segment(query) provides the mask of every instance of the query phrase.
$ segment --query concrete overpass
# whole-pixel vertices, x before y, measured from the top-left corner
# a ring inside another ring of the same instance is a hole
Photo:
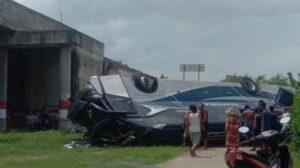
[[[17,116],[21,116],[36,110],[46,109],[49,107],[57,107],[60,129],[68,129],[70,125],[66,117],[68,106],[68,99],[73,92],[84,87],[89,76],[94,75],[101,75],[105,70],[103,65],[105,64],[104,55],[104,44],[70,27],[10,0],[0,0],[0,129],[13,128],[22,129],[24,119],[17,119]],[[129,67],[127,71],[132,71]]]

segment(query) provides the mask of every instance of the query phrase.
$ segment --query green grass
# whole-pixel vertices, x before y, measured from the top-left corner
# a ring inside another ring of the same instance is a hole
[[[59,131],[50,132],[26,133],[6,133],[0,134],[0,167],[11,168],[15,168],[19,167],[26,168],[33,168],[37,167],[50,168],[80,168],[84,167],[93,168],[133,168],[142,165],[151,165],[164,162],[177,156],[186,151],[186,148],[176,147],[135,147],[121,148],[117,147],[107,148],[84,148],[84,147],[73,149],[66,149],[62,147],[72,139],[77,139],[83,136],[80,134],[59,132]]]
[[[293,154],[293,167],[296,168],[300,167],[300,156],[298,154],[294,153]]]

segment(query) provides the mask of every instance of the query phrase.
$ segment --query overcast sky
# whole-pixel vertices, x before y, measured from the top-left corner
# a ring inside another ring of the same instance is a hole
[[[163,73],[173,79],[181,79],[182,75],[179,71],[179,65],[185,63],[206,64],[206,72],[201,74],[201,80],[210,81],[219,81],[227,74],[247,74],[255,76],[259,74],[273,75],[279,72],[285,75],[287,71],[300,72],[300,1],[273,0],[158,0],[52,0],[16,0],[17,2],[53,18],[59,20],[61,10],[63,14],[63,22],[105,43],[105,56],[116,60],[120,60],[130,66],[156,76]],[[187,79],[197,79],[197,73],[188,73]]]

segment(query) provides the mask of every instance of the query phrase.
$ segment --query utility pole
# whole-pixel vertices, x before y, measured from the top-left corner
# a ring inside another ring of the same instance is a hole
[[[61,10],[60,15],[60,22],[63,23],[63,14]]]
[[[185,66],[183,69],[183,80],[185,80]]]

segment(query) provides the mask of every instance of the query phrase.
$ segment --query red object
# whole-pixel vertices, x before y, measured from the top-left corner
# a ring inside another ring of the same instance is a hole
[[[227,152],[225,154],[225,161],[228,167],[235,168],[247,167],[258,168],[280,168],[281,166],[289,168],[293,167],[292,166],[292,161],[290,157],[290,153],[287,146],[286,145],[278,146],[278,150],[277,148],[274,156],[274,153],[269,153],[267,159],[263,157],[258,153],[255,154],[247,153],[237,148],[240,146],[235,143],[239,142],[239,136],[235,135],[237,130],[238,130],[238,125],[240,125],[240,120],[238,116],[228,116],[226,120],[227,137],[226,138],[226,145],[228,148]],[[246,141],[242,143],[252,142],[251,141],[255,142],[255,138],[250,141]],[[272,136],[276,138],[279,136]],[[268,153],[271,150],[267,150]],[[281,135],[279,134],[277,133],[277,135]]]
[[[257,160],[244,152],[236,149],[230,149],[226,152],[225,156],[225,160],[229,166],[230,165],[232,167],[236,167],[238,159],[239,161],[243,160],[255,167],[252,168],[270,168],[270,166]]]
[[[0,109],[6,109],[7,108],[7,104],[6,101],[0,101]]]
[[[226,142],[225,146],[228,148],[238,148],[240,145],[240,134],[238,130],[241,125],[240,118],[238,116],[232,115],[228,115],[226,119],[226,130],[227,128],[226,137]]]
[[[70,105],[70,102],[67,100],[64,100],[60,101],[59,105],[60,109],[68,109]]]
[[[232,115],[228,115],[226,119],[226,127],[227,131],[226,140],[226,146],[228,149],[226,153],[225,154],[225,160],[228,166],[231,167],[237,167],[237,165],[238,161],[242,161],[250,165],[254,168],[270,168],[270,166],[258,160],[254,157],[248,154],[243,151],[239,150],[238,149],[240,145],[240,134],[238,130],[241,125],[240,119],[239,116]]]

